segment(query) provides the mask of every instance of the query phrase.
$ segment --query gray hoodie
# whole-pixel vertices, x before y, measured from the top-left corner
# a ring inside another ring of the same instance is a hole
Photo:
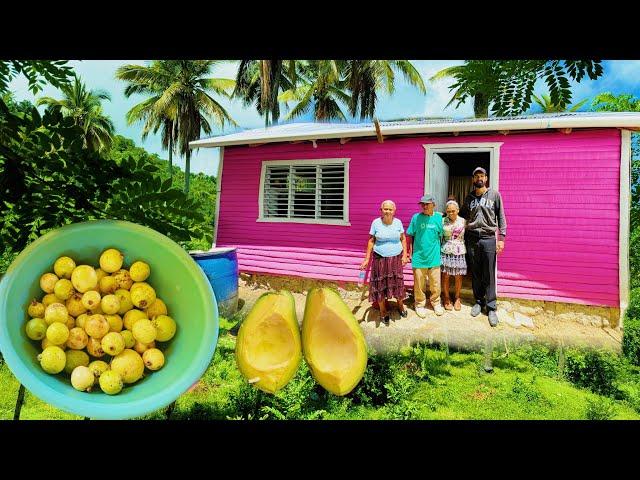
[[[460,211],[460,216],[467,220],[467,231],[483,238],[494,236],[496,229],[499,229],[502,236],[506,236],[506,229],[507,225],[500,193],[492,189],[488,189],[483,195],[477,197],[474,190],[467,195]]]

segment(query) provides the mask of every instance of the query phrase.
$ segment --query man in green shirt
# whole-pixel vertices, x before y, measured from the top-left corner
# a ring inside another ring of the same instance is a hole
[[[414,293],[416,314],[422,318],[426,317],[426,284],[428,280],[430,295],[430,301],[436,315],[442,315],[444,311],[440,301],[441,292],[440,279],[440,271],[441,259],[440,252],[441,240],[444,234],[442,217],[441,213],[435,211],[435,201],[432,195],[425,195],[419,201],[422,211],[413,215],[406,233],[410,240],[408,244],[408,252],[411,260],[414,278]]]

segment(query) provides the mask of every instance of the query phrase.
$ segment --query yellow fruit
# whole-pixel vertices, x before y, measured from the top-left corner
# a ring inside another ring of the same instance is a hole
[[[143,282],[149,277],[150,273],[150,269],[149,265],[144,262],[140,261],[136,261],[131,265],[130,270],[130,276],[134,282]]]
[[[85,331],[80,327],[73,327],[69,332],[69,337],[66,344],[68,348],[78,350],[84,349],[87,345],[88,341],[88,337]]]
[[[145,311],[147,314],[148,318],[152,319],[159,315],[168,315],[168,311],[165,303],[161,299],[156,297],[156,299]]]
[[[93,373],[94,377],[96,378],[100,377],[102,373],[103,373],[109,369],[109,365],[105,362],[100,360],[95,360],[88,365],[89,370]]]
[[[56,282],[54,289],[54,293],[59,300],[66,300],[72,296],[75,292],[72,284],[70,280],[66,279],[61,279]]]
[[[155,327],[157,332],[156,337],[156,341],[164,342],[170,340],[175,334],[177,326],[175,321],[170,317],[166,315],[159,315],[151,322]]]
[[[142,356],[145,366],[150,370],[155,371],[160,369],[165,363],[165,359],[163,353],[159,350],[155,348],[152,348],[145,351]]]
[[[141,342],[135,340],[134,336],[134,341],[135,343],[133,347],[133,350],[137,352],[137,353],[141,355],[147,350],[151,348],[155,348],[155,341],[152,342],[148,344],[145,344]]]
[[[70,315],[68,315],[66,325],[69,330],[70,330],[75,327],[75,319]]]
[[[111,294],[106,296],[102,297],[101,302],[101,308],[104,313],[110,315],[117,313],[120,308],[120,302],[117,296]]]
[[[100,268],[96,268],[98,269],[95,269],[97,278],[98,280],[98,287],[100,283],[100,281],[101,279],[107,277],[105,276],[109,276],[109,274]]]
[[[116,249],[111,248],[104,251],[101,255],[99,261],[101,269],[108,273],[112,273],[117,271],[121,268],[124,261],[124,257],[120,251]]]
[[[259,389],[269,393],[274,393],[286,385],[296,373],[300,364],[302,357],[300,333],[298,324],[293,296],[288,292],[269,292],[260,297],[241,325],[237,338],[235,353],[236,362],[240,371],[247,380]]]
[[[125,348],[125,342],[123,338],[119,333],[115,332],[109,332],[102,338],[101,343],[102,350],[106,353],[112,356],[115,356],[122,352]]]
[[[87,367],[89,364],[89,357],[86,352],[78,350],[68,350],[65,352],[66,358],[66,364],[64,370],[67,374],[71,374],[76,367],[81,366]]]
[[[124,327],[128,330],[132,330],[133,326],[138,320],[142,319],[146,319],[148,318],[146,313],[142,311],[136,309],[132,309],[125,313],[124,318]]]
[[[336,292],[328,288],[316,288],[311,290],[307,296],[302,327],[302,341],[304,357],[316,381],[328,391],[339,396],[345,395],[352,391],[363,377],[367,363],[367,351],[363,333],[352,312]]]
[[[87,309],[82,302],[83,295],[76,293],[66,301],[65,305],[68,311],[68,313],[74,317],[77,317],[85,313]]]
[[[54,293],[50,293],[45,295],[42,299],[42,303],[45,308],[54,303],[58,303],[60,302],[58,298],[56,297]]]
[[[44,371],[50,374],[55,374],[59,373],[64,369],[66,362],[66,356],[64,351],[59,346],[49,346],[44,349],[42,353],[37,356],[39,362]]]
[[[55,345],[50,342],[46,337],[44,339],[43,337],[41,344],[41,348],[43,351],[47,348],[51,346],[57,346],[63,350],[63,351],[67,349],[67,348],[66,344],[59,345]]]
[[[76,266],[75,261],[71,258],[67,256],[62,256],[57,259],[54,263],[54,271],[57,276],[62,279],[63,278],[70,279],[73,271]]]
[[[60,279],[54,274],[50,273],[46,273],[40,277],[40,286],[42,290],[46,293],[53,293],[56,282]]]
[[[156,294],[154,289],[149,285],[144,282],[134,284],[131,288],[131,300],[134,306],[143,309],[149,306],[155,302],[156,298]]]
[[[84,293],[97,287],[98,280],[97,279],[97,275],[93,267],[86,265],[79,265],[73,271],[71,277],[71,281],[75,289],[80,293]]]
[[[99,280],[99,288],[100,292],[104,295],[111,294],[115,292],[117,288],[116,278],[112,276],[105,276]]]
[[[104,336],[109,332],[110,326],[108,322],[104,316],[100,314],[95,314],[87,318],[85,322],[84,328],[87,334],[91,337],[96,339],[100,339]]]
[[[53,303],[46,307],[44,316],[45,322],[49,325],[56,322],[62,323],[66,325],[68,318],[68,312],[65,305],[58,303]]]
[[[99,293],[93,290],[90,290],[83,294],[82,299],[82,303],[85,308],[91,310],[96,309],[100,305],[101,301],[101,297]]]
[[[86,366],[79,365],[73,370],[71,374],[71,383],[74,388],[79,391],[91,391],[91,388],[94,384],[96,378],[91,370]]]
[[[41,303],[34,299],[29,305],[28,309],[27,311],[29,316],[33,318],[44,318],[45,306]]]
[[[69,330],[65,324],[57,322],[50,324],[46,332],[46,337],[52,345],[61,345],[67,342],[69,335]]]
[[[92,356],[96,358],[100,358],[106,354],[101,347],[101,340],[93,338],[94,337],[89,337],[87,345],[87,352]]]
[[[83,313],[76,318],[76,326],[81,328],[84,329],[85,324],[86,320],[89,316],[88,314],[84,313]]]
[[[111,395],[117,394],[121,391],[123,387],[123,383],[122,379],[118,373],[112,370],[106,370],[99,378],[99,383],[100,387],[104,393]]]
[[[118,373],[124,382],[128,384],[136,382],[142,377],[144,370],[144,363],[141,356],[133,350],[126,349],[111,360],[110,369]]]
[[[136,346],[136,341],[131,331],[127,330],[124,330],[120,332],[120,333],[123,338],[125,342],[125,348],[130,349],[134,348],[135,344]]]
[[[133,284],[133,280],[131,279],[129,271],[125,269],[121,269],[111,275],[116,280],[116,289],[122,289],[129,290]]]
[[[115,295],[120,302],[120,307],[118,311],[119,314],[122,315],[131,310],[134,306],[131,300],[131,296],[129,291],[124,289],[119,289],[115,291]]]
[[[156,339],[157,332],[150,320],[146,319],[140,319],[133,324],[132,332],[135,339],[140,342],[146,344],[150,343]]]
[[[41,318],[33,318],[27,322],[26,327],[25,326],[27,337],[33,340],[41,340],[45,337],[48,326],[45,321]]]
[[[121,332],[123,327],[123,321],[119,314],[114,314],[112,315],[105,315],[105,317],[108,322],[110,326],[109,332]]]

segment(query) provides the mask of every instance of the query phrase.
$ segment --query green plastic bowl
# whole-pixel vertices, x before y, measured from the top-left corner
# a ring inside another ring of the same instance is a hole
[[[13,374],[27,389],[42,400],[67,412],[95,419],[123,419],[141,416],[166,406],[175,400],[200,378],[210,363],[216,347],[218,335],[218,308],[211,285],[197,263],[175,242],[152,229],[124,221],[101,220],[68,225],[46,234],[25,248],[13,262],[0,282],[0,350]],[[71,385],[68,374],[49,375],[42,370],[36,357],[41,351],[39,343],[28,338],[24,329],[28,316],[26,309],[33,298],[41,299],[44,293],[39,286],[39,279],[42,274],[53,271],[53,264],[58,257],[66,255],[74,259],[78,265],[87,264],[97,267],[100,254],[109,247],[118,248],[125,256],[125,267],[141,258],[151,266],[151,274],[148,281],[167,305],[169,313],[178,325],[176,335],[167,343],[163,368],[124,388],[121,393],[111,396],[103,393],[97,385],[90,393],[76,391]]]

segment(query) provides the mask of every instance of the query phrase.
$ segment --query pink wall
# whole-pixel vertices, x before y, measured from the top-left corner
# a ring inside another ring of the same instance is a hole
[[[241,271],[299,276],[342,281],[356,281],[371,222],[378,215],[380,202],[389,197],[397,203],[397,216],[406,228],[424,188],[424,143],[503,142],[500,152],[500,191],[503,197],[508,225],[506,248],[498,261],[498,296],[618,306],[618,251],[620,134],[617,129],[593,129],[564,134],[556,131],[520,134],[452,137],[386,138],[382,145],[375,140],[353,140],[342,146],[338,141],[320,141],[315,149],[310,142],[295,144],[271,144],[255,147],[225,147],[217,246],[237,246]],[[320,158],[349,158],[350,226],[255,222],[259,215],[258,198],[262,160],[315,159]],[[411,269],[406,268],[406,285],[412,285]]]

